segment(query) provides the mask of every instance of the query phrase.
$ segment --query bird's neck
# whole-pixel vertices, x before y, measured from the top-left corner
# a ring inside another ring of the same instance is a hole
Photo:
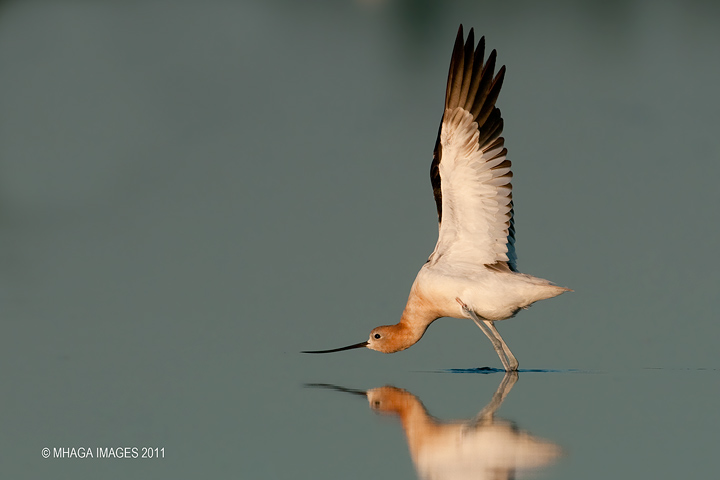
[[[408,443],[411,454],[416,458],[424,445],[428,442],[437,437],[444,427],[439,424],[436,419],[429,415],[426,409],[420,400],[409,392],[402,390],[396,389],[392,392],[395,398],[390,398],[383,402],[390,404],[390,409],[400,417]]]
[[[400,321],[397,325],[398,329],[402,331],[407,340],[408,344],[406,348],[414,344],[421,339],[426,330],[431,323],[439,317],[430,306],[428,301],[419,293],[415,285],[412,289],[405,308],[402,314]]]

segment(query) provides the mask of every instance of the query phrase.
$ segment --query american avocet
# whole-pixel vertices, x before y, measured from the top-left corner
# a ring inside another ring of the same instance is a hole
[[[365,397],[374,412],[398,417],[402,423],[412,460],[420,479],[514,479],[519,471],[526,473],[552,464],[562,455],[562,449],[553,442],[532,435],[528,432],[519,429],[515,424],[497,417],[496,413],[518,378],[518,372],[507,372],[490,402],[474,418],[445,422],[429,414],[419,398],[410,392],[393,386],[386,386],[365,391],[324,384],[312,384],[306,386],[325,388]]]
[[[518,362],[496,329],[494,322],[512,317],[519,311],[540,300],[554,297],[571,289],[556,286],[547,280],[517,272],[516,262],[510,162],[506,157],[502,133],[503,123],[500,111],[495,105],[505,74],[504,65],[495,76],[496,50],[492,51],[484,63],[484,36],[475,48],[473,29],[469,32],[467,40],[463,45],[463,28],[460,24],[452,55],[446,90],[445,107],[434,151],[430,174],[439,218],[439,236],[435,249],[419,272],[412,286],[400,323],[373,328],[367,341],[341,348],[303,353],[328,353],[362,347],[386,353],[392,353],[406,349],[419,341],[431,323],[441,317],[469,318],[473,320],[491,341],[506,371],[518,370]]]

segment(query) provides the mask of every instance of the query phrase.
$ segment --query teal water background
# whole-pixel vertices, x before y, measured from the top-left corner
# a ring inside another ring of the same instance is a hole
[[[720,8],[713,2],[420,2],[379,0],[348,2],[244,1],[164,2],[3,1],[0,5],[0,342],[2,404],[0,470],[5,478],[192,478],[416,478],[400,421],[372,413],[363,399],[303,386],[320,382],[363,391],[389,384],[413,392],[433,415],[443,420],[472,418],[490,401],[503,375],[447,372],[501,366],[489,342],[470,321],[437,321],[414,348],[392,356],[358,350],[329,356],[304,356],[298,352],[362,342],[374,326],[397,322],[416,273],[434,247],[438,227],[428,174],[441,111],[450,52],[459,23],[484,36],[508,71],[498,104],[504,115],[506,144],[512,161],[519,269],[576,290],[540,304],[497,326],[525,369],[550,372],[523,372],[496,415],[560,446],[565,454],[553,465],[534,474],[542,478],[680,478],[717,476],[720,383],[717,310],[720,179]],[[42,458],[42,448],[165,447],[163,459]]]

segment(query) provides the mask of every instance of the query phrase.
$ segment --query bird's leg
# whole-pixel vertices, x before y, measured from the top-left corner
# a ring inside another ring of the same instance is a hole
[[[458,298],[455,299],[461,306],[464,313],[475,322],[485,335],[489,338],[501,361],[506,372],[511,370],[511,365],[502,346],[504,342],[496,337],[493,330],[497,331],[498,330],[489,328],[488,324],[492,325],[491,322],[481,320],[474,311],[473,311],[463,302]],[[517,366],[513,369],[516,370]]]
[[[511,390],[518,379],[518,374],[516,370],[511,372],[506,372],[491,401],[481,410],[471,423],[471,425],[475,425],[485,423],[492,423],[493,417],[495,413]]]
[[[493,322],[488,321],[484,322],[488,325],[488,327],[494,334],[501,344],[510,366],[510,370],[514,371],[518,370],[519,363],[495,327]]]

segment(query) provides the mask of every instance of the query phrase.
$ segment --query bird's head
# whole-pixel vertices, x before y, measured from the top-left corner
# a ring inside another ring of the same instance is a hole
[[[390,325],[376,327],[371,332],[367,344],[367,348],[384,353],[394,353],[406,349],[416,342],[409,334],[411,331],[402,324]]]
[[[401,416],[417,405],[423,406],[418,399],[411,393],[403,389],[388,385],[383,387],[367,390],[366,395],[370,406],[376,413],[385,414],[396,414]]]
[[[394,353],[408,348],[415,343],[422,337],[424,330],[420,332],[415,332],[404,324],[399,322],[399,324],[382,326],[377,327],[372,330],[367,341],[335,349],[318,351],[305,351],[301,353],[331,353],[346,350],[364,347],[384,353]]]

